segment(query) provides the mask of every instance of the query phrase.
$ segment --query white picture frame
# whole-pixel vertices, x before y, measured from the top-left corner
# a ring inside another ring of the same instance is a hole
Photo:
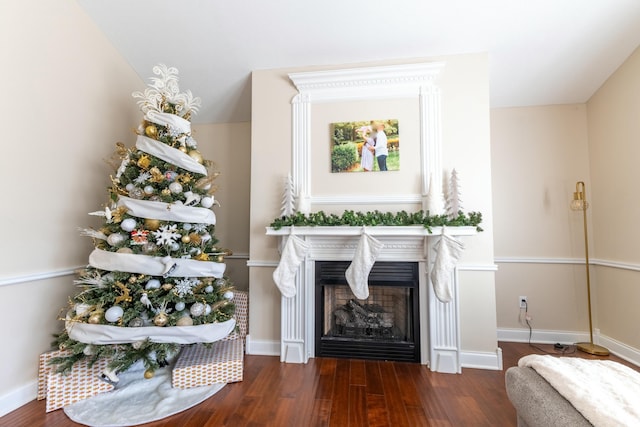
[[[441,113],[441,96],[437,78],[444,66],[444,62],[422,63],[295,73],[288,74],[298,93],[292,100],[292,147],[291,172],[296,210],[303,213],[309,213],[314,205],[395,204],[421,204],[423,209],[427,210],[429,193],[432,185],[438,194],[442,194]],[[312,141],[311,130],[311,109],[313,104],[320,103],[377,99],[396,99],[398,98],[415,98],[419,112],[420,164],[421,193],[358,195],[327,194],[315,195],[311,193],[312,174],[310,149]]]

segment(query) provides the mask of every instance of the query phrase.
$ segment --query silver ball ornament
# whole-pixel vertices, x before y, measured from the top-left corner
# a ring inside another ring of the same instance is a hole
[[[107,242],[112,246],[116,246],[120,244],[125,240],[125,236],[119,233],[112,233],[114,234],[110,234],[107,238]]]
[[[155,251],[157,248],[156,244],[155,244],[151,242],[146,242],[148,243],[143,244],[142,248],[144,252],[148,252],[147,253]]]
[[[144,326],[144,322],[142,318],[138,317],[131,319],[128,324],[129,327],[140,327]]]
[[[203,197],[200,202],[201,206],[205,208],[209,208],[213,206],[214,202],[214,198],[213,197],[205,196],[207,197]]]
[[[106,320],[109,322],[113,323],[119,321],[122,317],[124,313],[122,307],[116,305],[111,307],[107,309],[104,315]]]
[[[180,301],[175,304],[175,310],[179,312],[185,309],[185,303],[181,301]]]
[[[137,225],[136,220],[132,218],[127,218],[121,221],[120,228],[123,230],[129,232],[133,231],[136,227]]]
[[[234,293],[231,291],[226,291],[223,296],[224,298],[228,300],[232,300],[234,297]]]
[[[212,293],[214,289],[212,285],[209,285],[204,289],[206,293]]]
[[[181,193],[183,190],[183,188],[181,184],[177,182],[173,182],[169,185],[169,189],[171,193],[176,194]]]
[[[137,187],[135,187],[128,191],[130,197],[134,199],[139,199],[143,198],[144,194],[143,190]]]
[[[195,302],[190,308],[190,312],[192,316],[201,316],[205,311],[205,304],[199,302]]]
[[[159,289],[161,285],[160,281],[157,279],[150,279],[145,286],[145,289]]]
[[[152,185],[146,185],[143,190],[145,194],[150,195],[154,193],[155,191],[154,187],[150,186]]]

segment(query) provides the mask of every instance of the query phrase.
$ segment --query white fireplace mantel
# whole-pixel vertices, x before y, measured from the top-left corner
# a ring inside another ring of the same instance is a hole
[[[265,234],[280,237],[280,249],[289,235],[294,234],[307,242],[310,248],[296,275],[296,295],[291,298],[282,297],[281,314],[281,361],[291,363],[306,363],[310,357],[315,357],[314,311],[315,307],[315,261],[352,261],[361,234],[365,232],[382,242],[384,246],[377,261],[410,261],[419,263],[420,327],[421,363],[428,365],[432,371],[447,373],[461,373],[457,268],[452,274],[452,287],[453,301],[443,304],[435,296],[429,277],[430,267],[433,262],[433,246],[443,232],[450,236],[471,236],[477,234],[476,227],[432,227],[430,231],[421,225],[413,226],[376,226],[372,227],[350,226],[284,227],[277,230],[268,226]]]

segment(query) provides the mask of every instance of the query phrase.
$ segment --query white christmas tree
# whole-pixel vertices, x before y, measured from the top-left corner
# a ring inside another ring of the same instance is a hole
[[[285,182],[283,194],[281,206],[281,216],[289,216],[295,213],[295,199],[293,182],[290,172],[285,179]]]
[[[437,189],[433,183],[433,177],[434,176],[430,175],[429,180],[429,189],[425,199],[423,203],[423,210],[427,211],[431,215],[440,215],[443,213],[444,207],[443,195],[441,189]]]
[[[462,202],[460,196],[460,187],[458,175],[457,171],[454,168],[451,172],[446,199],[446,214],[449,219],[453,219],[459,216],[459,212],[463,210]]]
[[[89,263],[75,282],[81,291],[71,299],[67,313],[65,330],[57,337],[56,343],[60,349],[68,350],[68,355],[51,361],[63,372],[71,370],[75,362],[87,357],[94,361],[106,357],[109,361],[109,372],[123,371],[141,359],[147,368],[144,376],[149,377],[185,344],[216,341],[228,335],[235,327],[232,284],[225,274],[224,255],[230,253],[218,247],[214,233],[216,218],[211,208],[214,204],[214,180],[218,174],[211,170],[212,162],[203,159],[191,134],[190,118],[197,110],[200,100],[193,97],[190,91],[179,92],[177,69],[159,65],[153,68],[154,75],[146,91],[133,93],[144,115],[134,147],[127,148],[121,143],[116,144],[120,163],[111,178],[112,184],[108,201],[104,210],[91,213],[105,218],[100,229],[82,228],[83,234],[93,238],[95,248],[89,257]]]

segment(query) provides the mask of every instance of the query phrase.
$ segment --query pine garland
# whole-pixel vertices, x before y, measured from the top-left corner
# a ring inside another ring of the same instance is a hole
[[[298,212],[288,216],[283,216],[274,220],[270,225],[273,229],[277,230],[287,226],[403,226],[422,225],[431,233],[431,227],[446,226],[474,226],[478,232],[484,231],[479,225],[482,221],[482,214],[478,212],[470,212],[466,214],[460,210],[457,217],[450,218],[446,215],[430,215],[422,210],[410,214],[404,210],[396,213],[391,212],[369,211],[365,213],[346,210],[342,215],[328,214],[322,211],[305,214]]]

